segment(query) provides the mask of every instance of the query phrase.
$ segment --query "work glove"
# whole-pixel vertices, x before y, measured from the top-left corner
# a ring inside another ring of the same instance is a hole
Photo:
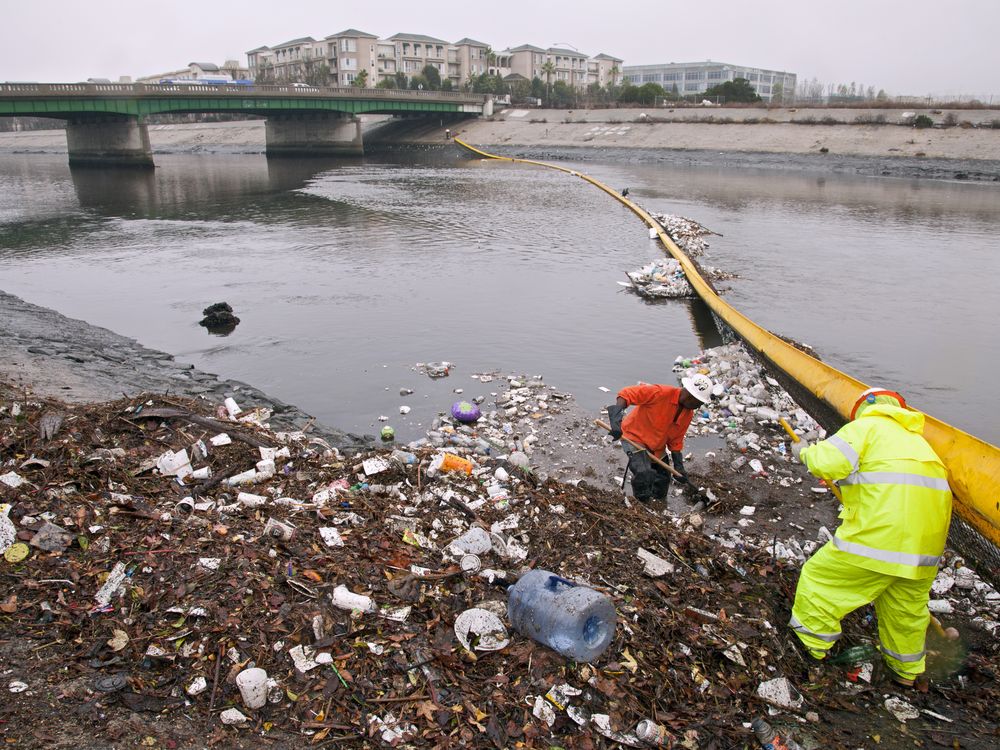
[[[672,451],[670,455],[674,469],[682,476],[675,476],[674,479],[680,484],[687,484],[689,481],[687,473],[684,467],[682,451]]]
[[[619,440],[622,436],[622,421],[624,416],[625,410],[616,404],[611,404],[607,409],[611,429],[610,434],[614,440]]]
[[[804,440],[800,440],[791,444],[791,451],[794,459],[802,463],[801,457],[800,456],[802,451],[806,448],[810,446],[809,442]]]

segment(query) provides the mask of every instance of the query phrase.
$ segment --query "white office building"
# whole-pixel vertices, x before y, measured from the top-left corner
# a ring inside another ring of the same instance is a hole
[[[638,86],[647,83],[657,83],[669,92],[673,91],[682,96],[702,94],[709,88],[737,78],[746,78],[762,99],[770,104],[776,93],[785,102],[793,101],[796,83],[796,75],[792,73],[718,62],[708,60],[702,62],[623,66],[623,78]]]

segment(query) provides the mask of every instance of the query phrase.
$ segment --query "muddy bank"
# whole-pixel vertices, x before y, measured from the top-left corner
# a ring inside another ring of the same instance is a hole
[[[230,395],[247,408],[262,407],[273,411],[271,422],[276,429],[299,429],[312,422],[310,432],[346,449],[365,442],[363,438],[313,422],[311,417],[295,407],[277,400],[242,382],[222,379],[213,374],[195,369],[193,365],[176,361],[172,355],[144,347],[134,340],[27,302],[0,290],[0,317],[4,322],[4,334],[0,339],[0,378],[42,396],[78,403],[104,401],[145,392],[186,396],[221,402]]]

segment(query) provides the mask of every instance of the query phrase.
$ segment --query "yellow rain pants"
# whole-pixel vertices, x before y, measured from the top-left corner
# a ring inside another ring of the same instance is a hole
[[[852,611],[873,602],[876,610],[882,654],[889,668],[904,678],[914,678],[925,671],[925,640],[930,615],[927,607],[933,578],[909,579],[866,569],[852,563],[852,555],[841,552],[831,543],[827,543],[804,564],[798,583],[790,625],[813,657],[822,659],[841,636],[841,619]]]

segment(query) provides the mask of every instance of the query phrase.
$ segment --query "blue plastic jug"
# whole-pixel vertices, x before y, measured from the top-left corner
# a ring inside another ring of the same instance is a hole
[[[605,595],[544,570],[532,570],[525,574],[508,590],[508,617],[515,630],[551,648],[562,655],[583,662],[593,662],[607,649],[614,637],[617,621],[614,603]]]

